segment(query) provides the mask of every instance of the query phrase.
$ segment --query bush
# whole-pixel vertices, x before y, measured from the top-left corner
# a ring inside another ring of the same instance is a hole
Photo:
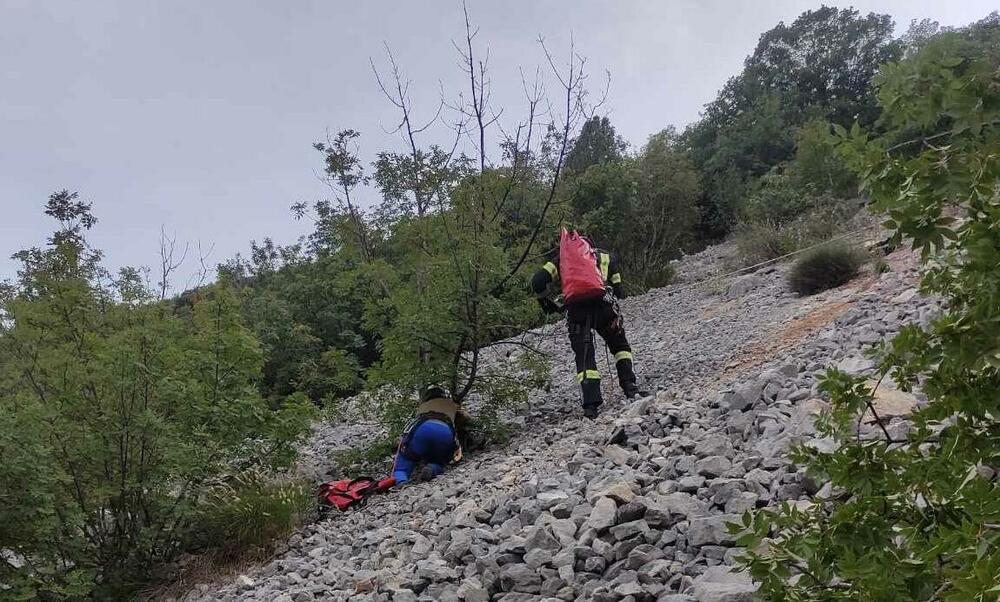
[[[789,504],[744,515],[737,544],[746,551],[742,563],[761,584],[761,599],[806,602],[866,602],[898,600],[925,602],[997,601],[1000,587],[1000,482],[995,471],[1000,462],[1000,303],[1000,237],[1000,198],[996,184],[1000,179],[1000,74],[997,70],[1000,17],[995,13],[983,23],[932,39],[909,60],[885,66],[877,81],[882,112],[877,132],[838,130],[839,151],[862,178],[874,210],[886,216],[893,243],[907,243],[920,252],[923,265],[920,292],[940,300],[939,314],[928,322],[905,325],[896,336],[872,349],[878,361],[876,375],[853,375],[831,368],[819,385],[831,406],[816,419],[817,434],[832,445],[796,447],[792,460],[831,496],[817,496],[812,504]],[[905,420],[863,431],[862,419],[876,414],[878,388],[869,378],[892,381],[899,390],[926,395]]]
[[[741,224],[737,232],[736,242],[742,264],[748,266],[780,257],[794,250],[795,242],[788,229],[782,228],[771,222]]]
[[[203,502],[195,534],[201,544],[210,549],[219,550],[228,555],[235,555],[251,548],[263,546],[289,533],[306,519],[315,507],[314,486],[302,481],[269,481],[265,472],[252,470],[236,478],[232,482],[219,485],[211,489]]]
[[[801,185],[781,167],[776,167],[759,179],[743,205],[742,212],[744,220],[751,222],[771,222],[781,224],[789,222],[818,204],[818,200],[811,187]]]
[[[818,247],[804,254],[794,265],[788,277],[790,287],[801,296],[811,295],[847,283],[857,275],[863,262],[857,250],[842,244],[831,244]]]
[[[282,467],[293,459],[296,441],[307,431],[312,407],[302,395],[288,397],[269,407],[256,388],[263,362],[259,343],[241,323],[236,298],[222,286],[182,317],[168,304],[157,302],[136,270],[124,270],[113,280],[100,266],[100,254],[89,247],[83,233],[96,221],[85,204],[66,191],[51,196],[46,211],[62,223],[49,247],[24,250],[14,256],[23,263],[17,284],[0,288],[0,544],[17,562],[0,562],[3,595],[15,599],[125,599],[150,576],[152,569],[185,549],[200,506],[212,483],[254,467]]]
[[[791,221],[782,225],[774,221],[751,222],[742,224],[737,231],[736,242],[742,264],[746,266],[777,258],[832,238],[862,225],[864,214],[858,211],[858,202],[822,197],[813,209]]]

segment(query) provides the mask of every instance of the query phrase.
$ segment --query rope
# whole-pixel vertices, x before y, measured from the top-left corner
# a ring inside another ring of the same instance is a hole
[[[667,296],[678,292],[699,286],[712,281],[721,279],[747,271],[751,271],[764,266],[811,250],[861,233],[871,228],[871,226],[866,226],[853,231],[785,254],[765,261],[692,283],[688,283],[666,291]]]
[[[819,247],[839,241],[864,232],[873,228],[873,226],[865,226],[855,230],[785,254],[762,262],[698,281],[681,285],[665,291],[667,296],[717,280],[725,278],[747,271],[751,271],[772,263],[795,256]],[[558,335],[558,329],[552,328],[549,333],[535,335],[540,338],[555,339]],[[624,325],[624,315],[616,298],[614,302],[616,312]],[[605,341],[606,362],[610,375],[611,369],[609,355],[609,349]],[[591,339],[590,344],[594,347],[593,332],[591,329]],[[550,325],[546,324],[541,327],[543,331]],[[527,334],[531,331],[527,331],[523,334]]]
[[[609,377],[609,381],[612,374],[614,374],[611,366],[610,359],[610,350],[608,346],[606,341],[604,341],[605,357],[606,361],[607,373]],[[617,396],[617,394],[613,392],[616,391],[617,387],[612,387],[612,392],[611,396],[614,400]]]

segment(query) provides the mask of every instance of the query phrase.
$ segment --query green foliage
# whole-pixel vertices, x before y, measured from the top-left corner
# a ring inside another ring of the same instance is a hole
[[[780,223],[766,219],[744,222],[738,227],[735,238],[741,262],[747,266],[778,258],[798,250],[812,246],[844,233],[849,229],[853,217],[857,212],[857,206],[840,200],[827,197],[822,197],[813,200],[814,208],[784,223]]]
[[[697,201],[700,191],[697,175],[686,156],[677,147],[676,134],[670,128],[652,136],[637,156],[593,166],[573,179],[569,187],[570,200],[579,219],[580,225],[600,245],[619,254],[631,290],[642,291],[667,284],[674,274],[669,262],[693,242],[695,225],[698,219]]]
[[[197,302],[188,316],[176,315],[168,304],[155,302],[135,270],[124,270],[113,279],[99,267],[100,254],[90,250],[83,235],[96,221],[87,205],[65,191],[51,196],[46,212],[61,222],[48,247],[28,249],[15,255],[23,264],[17,284],[4,288],[0,303],[0,467],[0,542],[17,561],[0,563],[0,581],[11,586],[5,593],[17,599],[53,598],[76,599],[91,594],[102,599],[126,596],[145,578],[154,562],[170,558],[182,549],[202,495],[220,476],[255,466],[286,466],[309,421],[310,406],[297,397],[282,399],[269,408],[256,390],[262,361],[260,345],[241,324],[236,299],[222,286],[210,299]]]
[[[460,398],[476,396],[480,403],[479,412],[490,413],[498,407],[525,400],[529,389],[520,377],[516,365],[484,366],[479,357],[482,348],[499,339],[514,334],[530,322],[536,310],[525,289],[518,287],[500,287],[517,261],[521,248],[509,246],[505,239],[511,231],[497,205],[504,197],[504,190],[511,185],[508,174],[488,171],[465,179],[448,192],[451,205],[446,211],[400,223],[393,236],[393,245],[398,254],[389,295],[379,300],[379,314],[392,316],[379,332],[381,360],[367,373],[370,387],[383,390],[372,398],[382,423],[400,427],[411,414],[415,399],[400,400],[400,391],[414,392],[431,383],[444,383]]]
[[[617,134],[608,117],[600,117],[594,116],[584,122],[580,133],[574,141],[566,157],[566,168],[572,172],[579,173],[586,171],[589,167],[618,161],[622,159],[627,145]]]
[[[327,403],[334,403],[337,399],[345,397],[358,391],[364,385],[360,374],[361,370],[357,358],[344,350],[334,348],[324,352],[317,357],[305,359],[299,366],[299,373],[294,383],[297,388],[313,399],[320,399]]]
[[[928,327],[908,326],[879,350],[881,374],[905,390],[920,387],[929,400],[911,416],[912,428],[901,440],[879,431],[875,437],[858,437],[857,420],[874,398],[869,384],[832,369],[821,386],[834,405],[817,425],[822,435],[834,438],[840,446],[830,454],[802,448],[796,456],[818,480],[830,480],[837,495],[801,510],[789,507],[745,517],[752,535],[739,542],[750,549],[745,562],[772,600],[895,600],[936,601],[997,600],[1000,595],[1000,493],[995,471],[1000,463],[1000,428],[997,423],[1000,385],[1000,273],[996,268],[1000,259],[1000,78],[996,49],[1000,34],[1000,19],[992,18],[963,31],[937,36],[903,62],[885,67],[877,82],[885,132],[876,136],[857,127],[841,133],[840,151],[857,173],[898,240],[908,239],[924,258],[923,291],[946,301],[942,312]]]
[[[359,269],[363,264],[354,230],[354,221],[348,212],[321,201],[316,204],[314,218],[317,230],[307,239],[305,252],[300,245],[277,247],[269,240],[253,245],[249,259],[237,257],[220,268],[220,282],[238,292],[243,317],[261,343],[265,360],[260,389],[268,399],[279,399],[297,391],[305,392],[314,401],[354,394],[360,390],[363,368],[371,364],[377,356],[373,336],[363,327],[365,300],[371,286]],[[336,370],[335,376],[317,373],[331,368]]]
[[[770,223],[784,225],[816,205],[817,200],[813,198],[808,190],[799,185],[794,176],[776,168],[763,176],[755,183],[754,190],[747,199],[743,208],[744,222],[752,224],[765,224]]]
[[[831,208],[838,200],[857,196],[857,179],[835,151],[836,138],[832,135],[830,123],[816,119],[797,130],[795,156],[788,161],[775,166],[751,185],[742,206],[741,216],[743,222],[785,224],[819,207]]]
[[[772,223],[764,222],[754,222],[741,225],[736,233],[736,240],[740,261],[747,266],[778,258],[796,250],[796,242],[791,232]]]
[[[797,130],[795,155],[791,167],[793,177],[800,188],[816,194],[825,193],[837,198],[851,198],[856,196],[858,191],[858,179],[836,151],[836,138],[832,135],[830,123],[824,120],[812,120]]]
[[[701,233],[708,238],[726,235],[735,225],[748,183],[798,154],[805,167],[805,179],[816,184],[826,180],[815,192],[829,191],[839,196],[850,183],[838,181],[844,170],[825,164],[812,125],[796,136],[796,129],[818,119],[845,126],[858,119],[867,126],[878,117],[878,108],[869,84],[880,65],[899,56],[901,46],[892,40],[892,23],[889,15],[863,15],[852,9],[825,7],[803,13],[792,24],[782,24],[763,34],[753,54],[746,59],[743,71],[728,81],[715,100],[707,105],[702,119],[685,130],[683,142],[701,176],[703,188]]]
[[[788,275],[790,288],[801,296],[810,295],[845,284],[857,275],[863,262],[859,252],[847,245],[834,243],[820,246],[805,253],[796,261]]]
[[[200,545],[232,555],[257,547],[265,546],[289,533],[306,519],[315,508],[315,489],[313,483],[277,481],[258,470],[251,470],[238,475],[231,481],[211,487],[200,504],[200,512],[193,522],[193,537]]]

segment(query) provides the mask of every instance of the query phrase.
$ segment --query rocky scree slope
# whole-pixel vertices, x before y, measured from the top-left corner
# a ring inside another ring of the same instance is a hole
[[[740,550],[725,526],[746,510],[788,501],[804,504],[829,485],[813,482],[789,464],[784,455],[793,440],[824,447],[833,443],[817,438],[812,419],[824,405],[817,392],[818,374],[830,364],[862,375],[875,367],[862,350],[910,321],[925,321],[935,312],[935,303],[916,294],[916,258],[902,250],[888,257],[891,272],[864,275],[844,287],[800,300],[785,285],[786,264],[729,280],[725,286],[667,288],[624,301],[623,309],[640,376],[654,395],[625,404],[604,363],[606,405],[595,423],[580,418],[577,387],[563,322],[525,334],[554,358],[553,386],[536,393],[521,416],[519,434],[506,447],[475,455],[432,482],[402,487],[351,513],[332,515],[295,533],[272,560],[220,587],[198,586],[184,600],[307,602],[313,600],[515,602],[592,600],[600,602],[738,602],[751,600],[756,587],[747,576],[729,570]],[[884,382],[879,395],[880,416],[894,434],[906,432],[906,414],[922,398],[894,390]],[[359,436],[358,427],[320,427],[311,440],[310,469],[322,475],[326,449],[338,435]],[[679,274],[707,274],[724,253],[717,248],[684,259]],[[865,420],[862,434],[875,436],[876,425]]]

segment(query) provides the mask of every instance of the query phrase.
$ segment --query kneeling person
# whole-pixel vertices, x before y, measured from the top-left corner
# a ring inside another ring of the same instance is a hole
[[[462,456],[462,450],[459,440],[459,431],[467,427],[470,417],[441,387],[432,387],[421,393],[421,402],[416,411],[416,415],[405,427],[394,462],[393,475],[396,483],[401,483],[418,478],[425,480],[441,474],[447,464],[459,461]]]

